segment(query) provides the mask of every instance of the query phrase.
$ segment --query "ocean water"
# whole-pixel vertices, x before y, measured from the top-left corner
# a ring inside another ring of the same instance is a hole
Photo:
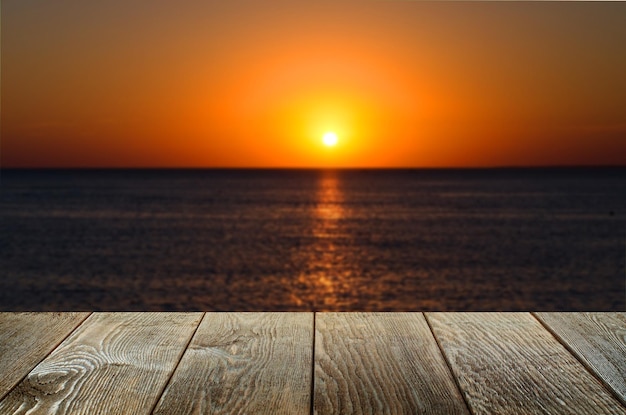
[[[555,169],[375,170],[2,170],[0,177],[0,310],[147,310],[321,311],[492,310],[569,310],[622,311],[626,309],[626,168]]]

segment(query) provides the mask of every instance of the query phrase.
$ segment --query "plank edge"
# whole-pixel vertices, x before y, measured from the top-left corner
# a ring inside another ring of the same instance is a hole
[[[6,392],[0,395],[0,401],[4,400],[9,394],[19,386],[38,365],[46,359],[78,329],[94,312],[85,312],[85,315],[81,318],[79,318],[72,329],[68,330],[67,334],[59,338],[49,352],[45,354],[28,369],[23,376],[16,381]]]
[[[208,312],[202,312],[202,315],[193,331],[189,337],[186,343],[184,348],[182,348],[177,358],[176,365],[172,369],[168,376],[167,381],[163,383],[163,385],[152,405],[148,413],[153,414],[156,409],[161,401],[165,392],[169,386],[180,364],[190,345],[197,333],[200,326],[205,319]]]
[[[578,352],[572,347],[569,344],[561,335],[552,328],[548,322],[544,320],[538,312],[531,312],[530,314],[542,325],[544,329],[550,333],[575,359],[581,363],[586,370],[590,373],[592,377],[599,381],[602,386],[626,408],[626,398],[622,397],[619,392],[614,389],[597,371],[587,360],[584,356]]]
[[[427,312],[420,312],[425,321],[427,325],[443,359],[450,375],[453,380],[458,392],[462,398],[468,413],[473,415],[474,413],[462,388],[457,377],[452,369],[452,365],[447,356],[440,341],[435,332],[431,323]]]

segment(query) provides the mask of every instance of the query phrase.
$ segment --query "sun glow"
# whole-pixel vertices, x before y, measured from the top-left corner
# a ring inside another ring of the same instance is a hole
[[[338,140],[336,133],[332,132],[328,132],[323,135],[322,140],[324,144],[325,145],[329,147],[335,146],[337,144]]]

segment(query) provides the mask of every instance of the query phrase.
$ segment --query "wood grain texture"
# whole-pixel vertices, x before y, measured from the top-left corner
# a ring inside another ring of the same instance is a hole
[[[626,414],[626,410],[606,388],[529,313],[426,313],[427,317],[442,347],[470,407],[475,415],[485,414]]]
[[[76,328],[90,313],[6,313],[0,313],[0,400],[40,362]]]
[[[621,402],[626,406],[626,313],[562,313],[536,313],[535,316],[542,321],[559,340],[584,364],[611,389]]]
[[[0,402],[0,414],[144,414],[149,413],[172,373],[201,318],[203,313],[94,313],[49,356],[32,370],[25,379]]]
[[[468,414],[467,408],[428,326],[421,313],[317,313],[316,320],[314,413],[322,415],[329,414]]]
[[[155,410],[155,414],[308,414],[310,406],[311,376],[313,332],[313,313],[208,313],[201,324]]]

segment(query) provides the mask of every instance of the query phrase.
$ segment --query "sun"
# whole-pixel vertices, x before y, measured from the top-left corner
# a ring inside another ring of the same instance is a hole
[[[333,132],[327,132],[323,135],[322,140],[324,144],[325,145],[329,147],[335,146],[337,144],[338,140],[337,134]]]

